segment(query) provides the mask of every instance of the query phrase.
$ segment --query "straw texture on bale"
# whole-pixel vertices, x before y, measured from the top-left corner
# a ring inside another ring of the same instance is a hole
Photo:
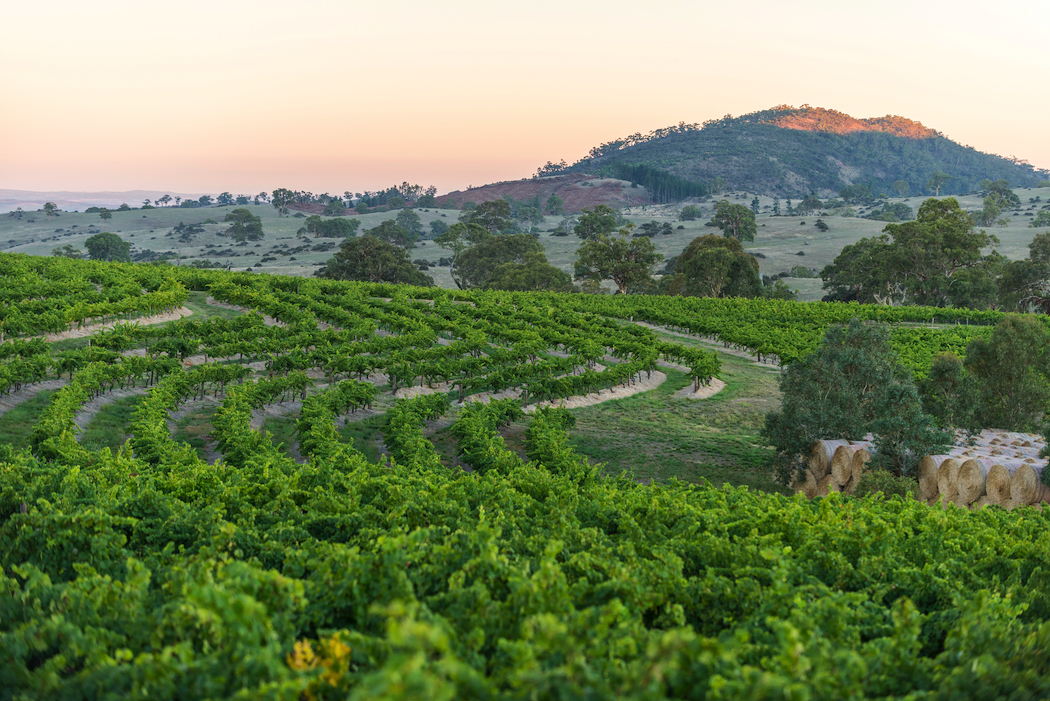
[[[993,502],[989,500],[987,496],[982,496],[973,503],[971,507],[972,510],[980,510],[988,506],[993,505]]]
[[[985,478],[988,468],[980,459],[970,459],[961,464],[956,479],[958,497],[961,502],[967,505],[971,504],[985,494]]]
[[[803,475],[803,479],[799,489],[806,497],[811,499],[817,495],[818,486],[818,482],[810,469],[805,469]]]
[[[948,458],[941,462],[937,474],[937,481],[938,493],[944,496],[948,500],[952,500],[957,496],[958,490],[957,480],[959,469],[961,465],[958,459]]]
[[[1011,492],[1012,500],[1019,505],[1026,505],[1034,503],[1037,495],[1039,482],[1035,471],[1031,465],[1024,464],[1014,472],[1011,482]]]
[[[1000,464],[995,464],[989,470],[985,480],[986,486],[985,486],[987,498],[993,503],[1001,506],[1011,499],[1011,476],[1007,468]]]
[[[839,446],[848,445],[848,441],[836,440],[816,440],[811,447],[810,469],[818,480],[829,473],[831,466],[832,457]]]
[[[836,447],[831,464],[831,473],[835,484],[840,486],[846,484],[849,480],[851,476],[851,467],[853,455],[855,451],[854,447],[847,445]]]
[[[866,448],[862,447],[858,447],[853,456],[850,467],[851,475],[851,481],[855,487],[864,473],[867,463],[872,459],[872,453]]]
[[[943,461],[949,459],[947,456],[926,456],[921,459],[918,466],[918,478],[920,494],[923,499],[928,501],[937,495],[939,491],[937,482],[938,470]]]

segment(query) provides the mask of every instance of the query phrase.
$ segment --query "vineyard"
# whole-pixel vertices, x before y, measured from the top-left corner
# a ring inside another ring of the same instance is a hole
[[[919,501],[793,497],[707,483],[641,482],[608,471],[572,447],[576,406],[637,396],[674,372],[695,392],[722,375],[725,350],[768,364],[789,364],[817,347],[828,325],[857,318],[894,324],[894,345],[919,377],[941,350],[961,351],[1002,317],[988,312],[761,301],[458,291],[0,254],[0,395],[23,397],[46,385],[51,393],[25,434],[25,448],[0,444],[0,699],[81,698],[491,699],[1032,698],[1050,695],[1050,512],[932,509]],[[125,444],[112,451],[83,443],[85,408],[118,395],[133,401]],[[177,413],[211,406],[211,454],[172,436]],[[283,446],[259,427],[266,411],[294,418],[293,446]],[[381,427],[382,455],[340,431],[367,418]],[[225,315],[181,318],[192,295],[203,295]],[[525,424],[523,447],[509,446],[504,434],[509,424]],[[432,427],[446,424],[450,446],[435,445]],[[83,343],[58,338],[79,328]]]

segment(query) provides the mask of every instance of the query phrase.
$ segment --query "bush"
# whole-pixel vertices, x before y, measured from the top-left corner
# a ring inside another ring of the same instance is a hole
[[[679,221],[692,221],[698,219],[701,215],[701,211],[696,205],[688,205],[682,208],[679,215]]]
[[[895,496],[915,499],[919,497],[918,483],[913,477],[897,476],[884,469],[869,469],[862,476],[857,485],[854,496],[860,498],[881,493],[883,502]]]
[[[876,462],[901,475],[910,474],[922,456],[937,453],[951,443],[948,436],[935,428],[932,417],[924,414],[911,372],[903,366],[891,344],[889,327],[865,323],[854,318],[847,326],[830,326],[820,349],[790,364],[779,380],[783,401],[781,411],[767,415],[762,437],[777,450],[776,463],[778,477],[783,480],[790,479],[801,466],[813,442],[819,439],[860,440],[868,433],[874,433],[877,451]]]

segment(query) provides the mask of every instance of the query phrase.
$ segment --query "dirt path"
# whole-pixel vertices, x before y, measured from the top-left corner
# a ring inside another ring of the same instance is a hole
[[[40,336],[47,342],[51,342],[88,337],[101,330],[108,330],[121,323],[131,323],[141,325],[149,325],[173,321],[193,314],[192,310],[184,306],[171,312],[151,316],[132,319],[128,322],[121,320],[103,323],[87,325],[76,329],[72,329],[62,332]]]
[[[237,311],[247,314],[253,312],[250,309],[218,301],[209,295],[205,301],[208,305],[230,310]],[[263,315],[264,323],[268,326],[279,326],[283,327],[287,324],[267,315]]]
[[[612,388],[585,395],[579,395],[557,400],[531,403],[524,409],[528,413],[532,413],[538,407],[556,406],[570,409],[591,406],[609,401],[621,399],[654,389],[661,385],[667,378],[666,374],[654,370],[649,377],[640,379],[624,387],[618,385]],[[456,402],[454,406],[461,407],[468,403],[475,402],[481,402],[486,403],[493,400],[506,399],[510,398],[517,399],[521,397],[521,389],[509,389],[495,393],[481,393],[470,396],[462,403]]]
[[[82,435],[93,419],[104,406],[123,398],[144,395],[148,392],[148,388],[135,387],[124,389],[117,389],[95,397],[84,404],[74,417],[74,422],[79,429]]]
[[[257,432],[261,430],[263,425],[268,418],[278,418],[301,412],[302,402],[298,400],[293,400],[285,402],[268,404],[261,409],[253,409],[250,425],[251,429]]]
[[[749,352],[732,348],[726,348],[721,341],[714,341],[697,335],[689,334],[673,331],[661,326],[650,324],[646,322],[632,322],[638,325],[663,333],[674,336],[690,339],[703,344],[709,346],[714,350],[731,355],[747,359],[757,366],[781,370],[780,365],[766,361],[758,361],[755,355]]]
[[[710,384],[706,386],[701,385],[698,390],[694,390],[694,386],[691,382],[691,384],[675,393],[675,398],[696,399],[706,399],[718,393],[725,388],[726,383],[716,378],[712,378]]]
[[[0,416],[22,403],[31,399],[42,391],[55,390],[60,388],[66,385],[68,381],[63,379],[56,380],[48,380],[38,383],[24,386],[19,390],[0,397]]]
[[[200,410],[221,405],[221,400],[209,397],[199,400],[191,400],[183,404],[176,410],[170,413],[166,422],[169,433],[174,441],[178,422],[184,418]],[[209,464],[213,464],[222,455],[215,450],[213,438],[209,435],[203,437],[205,446],[203,459]]]

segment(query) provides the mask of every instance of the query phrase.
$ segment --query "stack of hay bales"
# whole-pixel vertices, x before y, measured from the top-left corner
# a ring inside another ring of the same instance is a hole
[[[966,442],[966,435],[958,435],[959,443],[945,455],[925,456],[918,464],[919,497],[929,504],[974,509],[995,505],[1010,509],[1050,502],[1050,489],[1043,485],[1041,477],[1048,460],[1038,457],[1045,444],[1042,436],[1005,431],[985,430],[971,442]],[[796,489],[810,497],[825,496],[832,491],[853,493],[874,450],[871,441],[817,441],[813,444],[808,468]]]
[[[815,496],[825,496],[833,491],[853,494],[866,464],[870,460],[873,449],[871,441],[817,440],[812,447],[808,467],[805,471],[797,489],[811,498]]]

